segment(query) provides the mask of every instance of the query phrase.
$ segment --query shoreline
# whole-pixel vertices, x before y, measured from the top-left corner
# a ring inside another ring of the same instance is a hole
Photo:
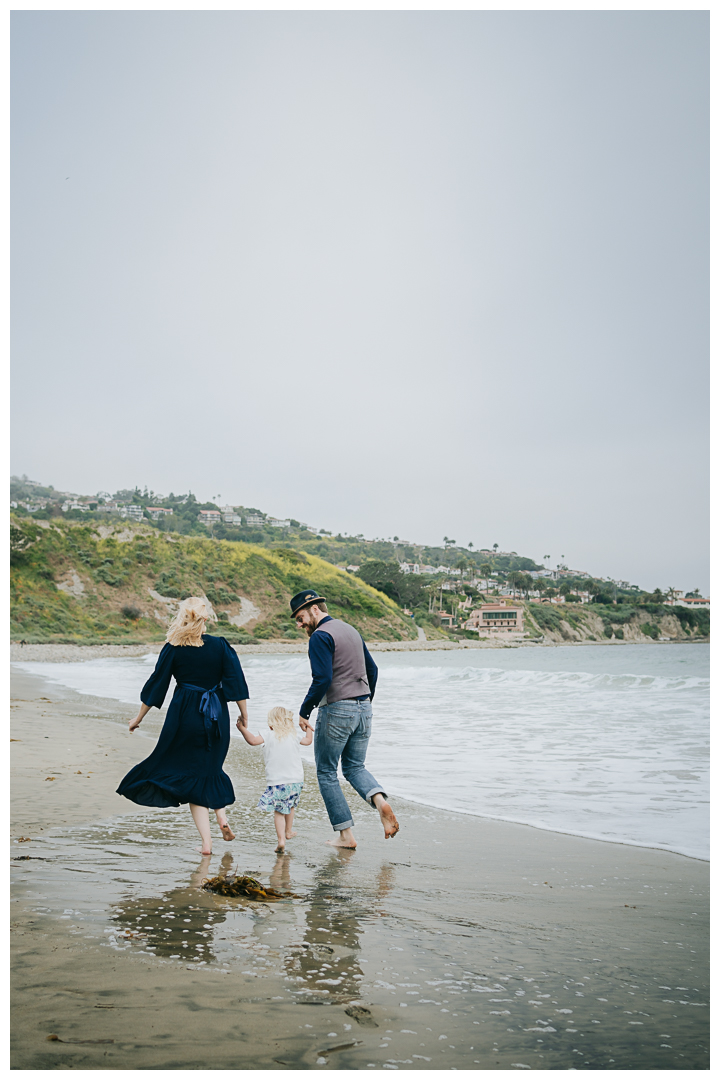
[[[458,807],[450,807],[404,794],[399,796],[408,805],[452,815],[459,815],[472,820],[514,825],[552,835],[573,837],[577,839],[668,854],[709,865],[710,857],[627,839],[618,839],[557,828],[513,818],[481,813]],[[65,695],[88,708],[94,706],[105,706],[112,712],[132,712],[133,706],[118,699],[104,699],[92,694],[76,691],[63,684],[53,684],[49,676],[23,673],[23,677],[41,683],[50,683],[48,690],[61,697]],[[167,710],[166,706],[150,714],[145,731],[139,730],[135,733],[135,738],[156,740],[155,727],[159,732]],[[231,729],[231,745],[235,742],[242,743]],[[119,804],[125,812],[129,812],[126,807],[126,800],[119,798]],[[306,762],[312,770],[313,763]]]
[[[265,784],[262,762],[240,739],[232,742],[226,767],[237,793],[229,814],[238,839],[199,863],[188,808],[154,810],[138,807],[113,793],[120,775],[151,750],[153,740],[127,733],[123,704],[49,686],[44,679],[14,670],[12,719],[13,1021],[13,1068],[28,1069],[437,1069],[707,1068],[706,949],[708,864],[670,852],[593,840],[393,800],[402,831],[385,843],[374,812],[351,794],[359,847],[354,853],[325,847],[329,829],[313,771],[308,769],[292,847],[285,856],[275,857],[272,821],[255,808]],[[217,873],[224,857],[298,897],[268,906],[214,896],[198,889],[202,878]],[[687,987],[680,1000],[665,987]]]
[[[599,641],[570,641],[556,642],[545,639],[541,641],[527,640],[461,641],[417,641],[367,642],[368,649],[375,652],[426,652],[539,647],[548,648],[611,646],[616,647],[628,647],[651,644],[659,647],[692,644],[709,644],[709,639],[644,642],[609,640]],[[32,643],[22,645],[17,642],[10,642],[10,662],[78,662],[105,657],[139,657],[150,653],[158,654],[164,645],[163,641],[137,644],[86,644]],[[262,655],[307,654],[306,641],[290,642],[278,641],[231,645],[239,655]]]

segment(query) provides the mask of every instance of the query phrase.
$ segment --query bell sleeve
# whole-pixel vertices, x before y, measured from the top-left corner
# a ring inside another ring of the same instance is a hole
[[[224,652],[222,666],[222,688],[227,701],[241,701],[249,698],[248,687],[237,654],[223,637]]]
[[[161,708],[168,690],[172,673],[174,646],[166,642],[159,656],[154,671],[143,687],[140,697],[142,702],[151,707]]]

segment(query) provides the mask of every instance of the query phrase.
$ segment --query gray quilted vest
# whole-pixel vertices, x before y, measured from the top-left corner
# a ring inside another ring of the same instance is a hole
[[[370,690],[367,677],[363,645],[363,641],[358,631],[347,623],[337,619],[332,619],[317,628],[333,637],[335,645],[333,664],[333,678],[321,705],[333,703],[344,699],[355,698],[369,694]]]

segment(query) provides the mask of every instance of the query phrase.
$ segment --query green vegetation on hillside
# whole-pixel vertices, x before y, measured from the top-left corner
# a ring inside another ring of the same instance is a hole
[[[314,555],[337,566],[360,565],[370,560],[418,563],[435,567],[442,566],[478,573],[484,563],[502,574],[540,569],[533,560],[513,553],[501,554],[456,546],[455,540],[449,540],[442,546],[407,543],[397,540],[369,540],[362,536],[334,535],[323,529],[317,534],[293,518],[287,527],[274,527],[265,519],[262,524],[247,524],[248,515],[266,518],[263,512],[253,507],[237,507],[242,525],[227,524],[223,520],[207,526],[198,518],[201,510],[220,510],[215,503],[198,501],[192,493],[159,497],[152,491],[135,488],[116,491],[112,498],[119,504],[132,504],[143,508],[148,526],[158,531],[188,536],[200,536],[252,544],[273,549],[287,546]],[[74,521],[92,524],[106,523],[118,519],[96,509],[90,512],[75,510],[61,511],[65,497],[50,487],[29,486],[24,478],[12,477],[10,497],[14,501],[49,499],[47,507],[30,514],[20,507],[15,512],[17,517],[48,521]],[[148,515],[147,507],[160,507],[171,510],[170,514],[155,522]],[[89,505],[97,508],[102,502],[89,498]]]
[[[288,548],[269,549],[255,545],[214,540],[204,536],[167,535],[142,524],[123,522],[78,524],[60,519],[44,526],[18,517],[11,525],[11,633],[13,640],[85,642],[162,640],[168,620],[181,598],[194,594],[206,594],[220,619],[215,630],[233,641],[302,638],[289,617],[289,596],[310,585],[326,596],[333,612],[357,627],[366,639],[398,640],[417,637],[413,625],[392,600],[369,585],[310,554]],[[251,610],[253,617],[241,628],[231,622]]]
[[[229,636],[238,641],[293,636],[296,632],[282,606],[292,592],[309,584],[323,590],[368,637],[415,637],[419,625],[429,638],[474,636],[473,632],[446,626],[448,612],[461,624],[475,605],[512,593],[512,604],[524,599],[528,636],[574,639],[636,639],[638,632],[656,640],[659,636],[704,637],[709,634],[709,610],[665,606],[666,591],[641,592],[637,587],[581,575],[560,564],[550,577],[537,574],[543,568],[530,558],[492,548],[461,547],[446,536],[442,547],[337,534],[322,529],[317,533],[293,518],[287,525],[272,525],[264,512],[252,507],[234,507],[235,523],[202,521],[201,511],[221,509],[212,502],[200,503],[193,494],[161,496],[140,488],[117,490],[108,505],[100,496],[85,499],[86,510],[70,509],[66,495],[13,476],[10,498],[31,508],[18,507],[14,514],[16,574],[21,591],[14,595],[13,632],[24,635],[94,635],[100,640],[157,637],[166,624],[169,605],[151,600],[148,588],[168,600],[202,590],[215,606]],[[131,504],[146,516],[140,525],[119,517],[117,509]],[[172,512],[154,522],[149,507],[162,507]],[[251,619],[244,601],[251,601],[260,612]],[[563,597],[567,603],[553,606],[538,601]],[[39,545],[33,556],[28,547],[31,531]],[[79,574],[79,586],[57,575]],[[130,548],[117,538],[123,533],[133,537]],[[661,631],[659,624],[671,614],[674,621]],[[421,572],[403,573],[402,563]],[[101,506],[115,506],[116,513],[103,512]],[[71,621],[73,632],[60,629]],[[49,533],[66,541],[49,540]]]

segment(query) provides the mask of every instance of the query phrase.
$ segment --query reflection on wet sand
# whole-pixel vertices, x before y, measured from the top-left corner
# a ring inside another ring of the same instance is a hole
[[[202,881],[208,876],[211,856],[202,858],[187,885],[169,891],[161,897],[130,897],[115,906],[111,917],[118,925],[118,938],[142,943],[158,956],[208,963],[217,959],[212,950],[212,930],[225,921],[225,912],[201,887]],[[221,862],[221,873],[230,870],[233,861],[232,854],[226,853]]]
[[[350,891],[344,879],[355,852],[339,849],[317,870],[304,908],[305,926],[303,941],[285,954],[284,961],[288,980],[296,984],[294,993],[342,1003],[359,999],[364,974],[359,961],[360,939],[362,920],[379,913],[376,909],[372,912],[360,901],[356,890]],[[273,886],[290,888],[290,854],[279,857],[270,879]],[[377,875],[376,896],[381,899],[392,889],[392,867],[383,867]]]
[[[269,885],[278,890],[302,896],[302,900],[280,901],[272,904],[217,896],[202,889],[202,883],[210,874],[211,857],[203,857],[185,885],[171,889],[159,896],[127,897],[114,907],[111,918],[118,930],[111,943],[118,947],[142,947],[160,958],[207,965],[221,963],[226,967],[235,960],[252,963],[255,975],[276,973],[284,978],[285,988],[300,999],[342,1003],[358,1001],[366,974],[360,959],[361,936],[368,922],[383,917],[382,901],[393,889],[394,867],[384,866],[360,888],[352,864],[355,852],[340,849],[330,853],[320,867],[300,863],[298,875],[292,875],[293,853],[279,855],[269,876]],[[234,868],[233,854],[225,853],[219,868],[220,875]],[[308,888],[295,884],[309,865],[313,872]]]

